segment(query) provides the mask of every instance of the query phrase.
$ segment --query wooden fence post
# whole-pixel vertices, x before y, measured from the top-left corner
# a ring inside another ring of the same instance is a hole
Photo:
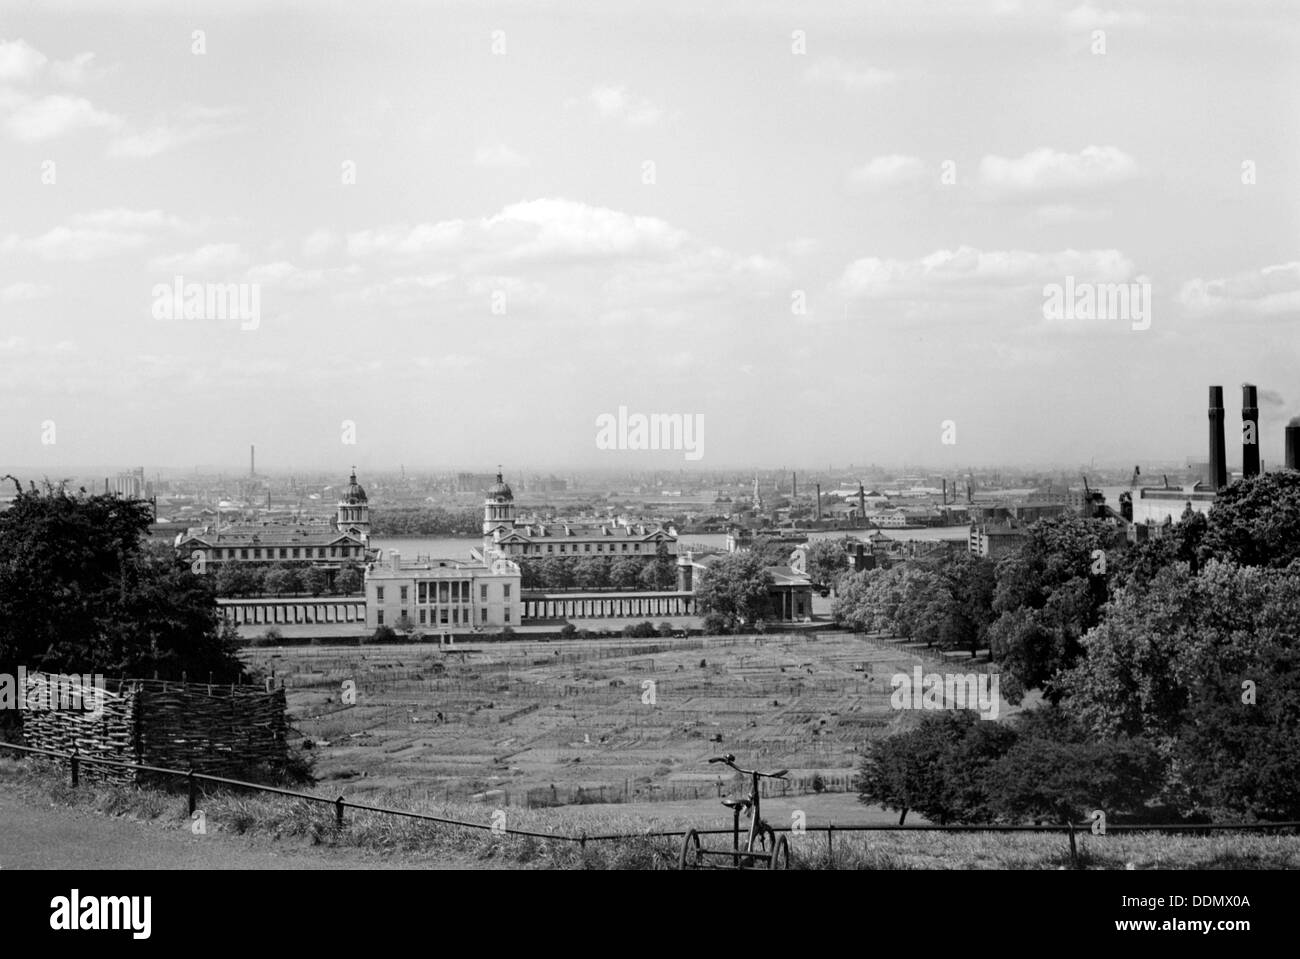
[[[189,804],[189,813],[192,817],[197,807],[197,785],[194,772],[191,767],[187,773]]]
[[[79,758],[75,744],[70,760],[70,768],[71,786],[76,788],[79,784]]]
[[[1077,869],[1079,864],[1074,825],[1072,821],[1067,823],[1068,827],[1068,832],[1070,852],[1072,861],[1072,866]]]
[[[344,798],[341,794],[335,802],[336,812],[336,828],[342,830],[344,823]]]
[[[834,862],[833,839],[834,826],[830,825],[827,830],[829,859],[829,868],[834,869]]]

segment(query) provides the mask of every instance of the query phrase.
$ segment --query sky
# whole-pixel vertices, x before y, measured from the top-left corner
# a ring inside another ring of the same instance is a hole
[[[1283,424],[1300,410],[1300,12],[1292,5],[1245,0],[1113,3],[945,0],[623,4],[614,2],[138,3],[0,2],[0,471],[69,469],[85,464],[243,467],[254,443],[261,469],[569,467],[686,468],[883,463],[934,465],[1129,463],[1205,458],[1207,386],[1225,386],[1230,460],[1236,459],[1240,383],[1260,385],[1262,459],[1281,461]],[[697,453],[600,448],[597,421],[619,412],[684,415],[704,428]],[[1048,290],[1126,284],[1130,309],[1050,311]],[[166,293],[177,284],[241,291],[247,314],[213,301],[190,315]]]

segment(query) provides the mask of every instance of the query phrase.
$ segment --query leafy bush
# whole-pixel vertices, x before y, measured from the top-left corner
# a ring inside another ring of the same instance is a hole
[[[263,633],[252,640],[252,645],[256,647],[263,647],[279,645],[283,643],[283,637],[281,631],[275,627],[269,627]]]

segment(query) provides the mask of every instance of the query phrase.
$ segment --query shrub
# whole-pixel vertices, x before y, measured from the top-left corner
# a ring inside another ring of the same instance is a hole
[[[398,633],[390,626],[386,624],[378,626],[375,630],[365,641],[371,643],[392,643],[398,640]]]
[[[282,643],[283,639],[281,631],[275,627],[269,627],[263,633],[252,640],[252,645],[256,647],[262,647],[278,645]]]
[[[573,623],[568,623],[560,630],[560,635],[565,638],[572,638],[576,636],[578,632],[577,628]]]

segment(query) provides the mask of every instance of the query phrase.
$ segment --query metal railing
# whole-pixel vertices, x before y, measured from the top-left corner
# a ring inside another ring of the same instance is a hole
[[[345,822],[345,808],[492,832],[499,835],[512,835],[577,843],[584,849],[589,842],[685,837],[689,829],[593,835],[573,835],[522,830],[349,801],[341,795],[334,799],[293,790],[194,772],[126,762],[0,742],[0,747],[28,754],[48,756],[69,761],[71,786],[78,786],[81,763],[90,763],[187,779],[190,816],[197,810],[198,785],[200,781],[331,805],[335,808],[335,827],[341,831]],[[874,832],[1029,833],[1063,833],[1068,835],[1072,861],[1077,865],[1079,860],[1076,839],[1078,833],[1088,834],[1092,826],[1091,820],[1079,823],[1045,824],[835,824],[773,827],[775,833],[826,833],[830,865],[834,867],[834,837],[836,833]],[[1300,819],[1295,821],[1151,824],[1107,824],[1104,833],[1205,833],[1217,831],[1243,831],[1268,832],[1300,828]],[[698,835],[732,835],[733,828],[694,829]]]

